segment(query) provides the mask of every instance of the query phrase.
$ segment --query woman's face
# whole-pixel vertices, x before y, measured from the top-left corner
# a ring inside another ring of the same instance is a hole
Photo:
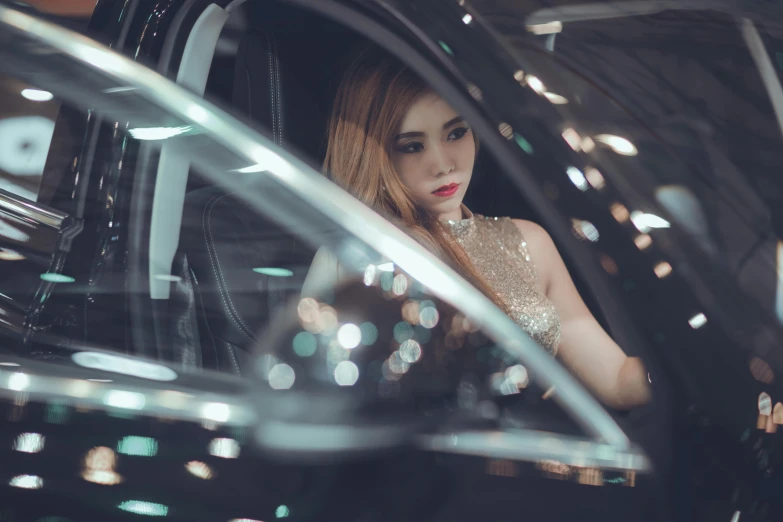
[[[395,138],[392,155],[393,165],[403,184],[410,190],[417,205],[434,212],[444,219],[461,219],[460,205],[471,179],[476,153],[475,144],[470,127],[448,104],[435,94],[424,94],[415,101],[408,111]]]

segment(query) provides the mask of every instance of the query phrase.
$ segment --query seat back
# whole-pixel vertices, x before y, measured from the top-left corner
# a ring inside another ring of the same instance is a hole
[[[216,187],[196,181],[186,197],[180,245],[179,266],[192,281],[203,365],[208,368],[242,374],[248,352],[256,349],[256,335],[283,304],[299,294],[315,251],[274,222],[249,209],[240,200]],[[354,41],[355,37],[317,17],[287,6],[266,2],[248,4],[248,27],[240,42],[235,65],[233,104],[236,114],[276,143],[296,152],[315,166],[320,163],[324,149],[328,114],[340,74],[336,65]],[[324,46],[312,46],[313,41],[324,42]]]

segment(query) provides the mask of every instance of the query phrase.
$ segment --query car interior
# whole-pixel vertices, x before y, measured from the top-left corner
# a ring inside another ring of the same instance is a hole
[[[279,226],[248,209],[236,198],[192,173],[188,180],[179,246],[172,272],[183,280],[176,285],[172,299],[171,342],[178,357],[194,358],[194,340],[204,367],[241,374],[257,333],[288,300],[298,295],[316,251]],[[232,13],[223,27],[206,84],[205,97],[223,107],[272,140],[298,155],[318,171],[325,153],[327,124],[332,101],[343,73],[356,49],[366,42],[361,35],[322,17],[280,2],[248,2]],[[524,205],[513,182],[501,173],[488,154],[480,151],[466,205],[479,214],[536,219]],[[248,283],[247,274],[257,267],[280,267],[291,273],[289,277],[257,276],[255,283]],[[197,325],[198,339],[180,334],[185,324]],[[585,300],[603,323],[599,308],[584,291]]]

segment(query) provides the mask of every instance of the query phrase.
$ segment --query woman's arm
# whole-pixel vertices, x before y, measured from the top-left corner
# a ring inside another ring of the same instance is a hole
[[[565,364],[608,406],[618,409],[629,409],[643,404],[651,400],[646,370],[638,357],[628,357],[605,331],[592,315],[576,289],[563,261],[549,234],[538,225],[529,221],[513,220],[525,238],[543,290],[555,306],[560,316],[562,333],[558,354]]]

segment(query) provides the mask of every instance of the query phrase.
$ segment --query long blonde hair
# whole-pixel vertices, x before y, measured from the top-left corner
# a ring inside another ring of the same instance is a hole
[[[408,110],[417,98],[432,90],[421,78],[403,64],[379,49],[365,48],[349,67],[340,84],[333,106],[328,129],[328,143],[323,169],[336,183],[388,219],[400,225],[419,242],[449,264],[499,306],[508,313],[507,306],[482,278],[462,247],[456,243],[437,216],[415,204],[410,192],[396,173],[391,157],[395,136]]]

